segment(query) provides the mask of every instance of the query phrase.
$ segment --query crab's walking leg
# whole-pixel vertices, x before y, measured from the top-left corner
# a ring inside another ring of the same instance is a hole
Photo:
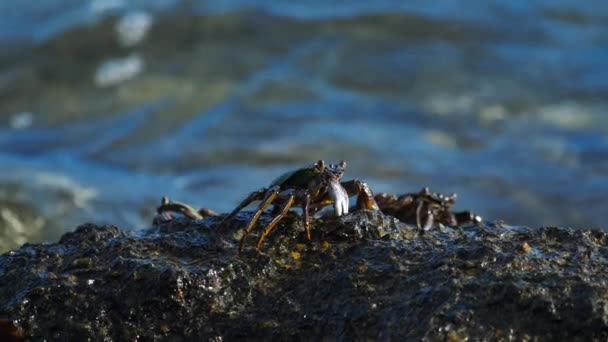
[[[311,198],[310,194],[306,194],[304,201],[303,208],[304,225],[306,233],[307,239],[307,240],[311,241],[310,224],[310,206]]]
[[[434,223],[434,217],[432,213],[427,209],[427,218],[425,223],[423,227],[421,224],[421,218],[422,210],[424,206],[424,201],[420,199],[416,210],[416,218],[417,228],[426,231],[430,229]]]
[[[161,206],[157,207],[157,212],[160,216],[165,214],[169,217],[171,217],[170,212],[177,212],[181,213],[187,217],[194,220],[198,220],[204,218],[204,214],[185,204],[178,202],[172,202],[166,196],[161,199]],[[209,212],[214,213],[213,210]],[[212,216],[211,214],[206,216]]]
[[[218,216],[219,214],[213,210],[208,208],[202,208],[198,210],[198,214],[199,214],[203,217]]]
[[[269,224],[265,229],[258,240],[256,247],[256,252],[260,248],[266,236],[276,227],[278,223],[287,213],[293,204],[295,196],[292,193],[288,198],[281,211]]]
[[[418,229],[422,229],[421,220],[421,212],[423,204],[423,201],[419,201],[416,210],[416,219],[417,227]]]
[[[222,221],[219,224],[217,229],[220,230],[224,228],[242,209],[246,207],[253,202],[259,200],[263,199],[263,196],[267,193],[268,189],[263,188],[259,190],[254,192],[253,192],[236,207],[231,213],[224,217]]]
[[[431,229],[435,221],[434,220],[434,215],[431,213],[430,212],[427,218],[426,222],[423,228],[421,228],[425,231],[427,231]]]
[[[278,187],[273,187],[269,190],[268,190],[264,199],[260,204],[256,212],[247,225],[244,229],[244,232],[239,245],[239,252],[242,251],[244,241],[246,237],[252,230],[259,219],[264,210],[279,196]]]
[[[376,202],[373,194],[371,190],[366,183],[360,181],[355,179],[341,183],[344,188],[347,192],[350,197],[358,195],[357,204],[358,209],[368,209],[379,210],[378,204]]]
[[[482,218],[478,215],[469,211],[463,211],[461,212],[455,212],[454,215],[456,221],[458,225],[462,224],[463,223],[473,223],[477,224],[482,222]]]

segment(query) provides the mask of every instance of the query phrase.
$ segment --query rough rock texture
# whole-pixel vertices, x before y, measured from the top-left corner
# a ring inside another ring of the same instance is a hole
[[[239,256],[236,248],[241,228],[250,213],[243,213],[223,233],[214,232],[218,217],[195,222],[178,220],[141,232],[129,233],[112,226],[82,225],[55,244],[27,245],[0,256],[0,330],[14,337],[22,333],[30,339],[65,340],[232,340],[237,338],[314,339],[435,340],[604,340],[608,339],[608,234],[601,232],[551,228],[532,229],[495,224],[457,228],[441,227],[421,234],[392,217],[369,211],[359,211],[340,218],[314,221],[312,242],[306,241],[299,216],[289,215],[266,241],[260,253],[253,252],[254,234],[247,239],[247,250]]]

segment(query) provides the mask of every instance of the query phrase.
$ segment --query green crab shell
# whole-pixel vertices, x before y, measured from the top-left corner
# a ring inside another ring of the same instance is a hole
[[[311,181],[321,173],[320,171],[314,168],[303,168],[297,170],[288,172],[280,176],[272,182],[271,186],[275,186],[277,185],[283,188],[306,188]]]

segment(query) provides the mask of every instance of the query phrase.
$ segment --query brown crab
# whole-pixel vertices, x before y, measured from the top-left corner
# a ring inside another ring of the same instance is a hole
[[[439,223],[450,226],[455,226],[468,223],[480,223],[483,219],[479,216],[469,211],[453,212],[450,209],[455,203],[457,196],[456,194],[447,195],[435,192],[431,192],[429,188],[425,187],[420,192],[404,194],[399,196],[384,193],[376,194],[375,199],[382,212],[396,217],[402,221],[408,223],[415,223],[418,228],[424,231],[430,229],[435,223]]]
[[[197,210],[190,206],[186,204],[179,202],[169,200],[166,196],[161,199],[161,205],[157,209],[157,214],[153,221],[154,224],[169,221],[179,215],[184,216],[193,220],[197,220],[212,216],[217,216],[218,214],[214,211],[210,209],[206,208],[202,208]]]
[[[333,204],[335,216],[340,216],[349,212],[349,198],[358,194],[357,207],[378,210],[378,206],[369,187],[364,183],[358,180],[352,180],[344,182],[340,182],[346,168],[346,162],[342,161],[337,164],[327,164],[322,160],[318,160],[314,165],[298,169],[284,174],[271,183],[269,187],[262,188],[249,194],[233,211],[224,218],[219,227],[221,229],[234,219],[241,210],[255,201],[261,201],[255,213],[244,228],[244,232],[239,245],[239,252],[243,248],[245,239],[253,230],[261,215],[270,205],[274,205],[275,216],[262,232],[255,246],[256,252],[260,248],[264,240],[293,206],[301,206],[303,211],[303,219],[307,239],[311,240],[310,227],[310,216],[325,206]]]

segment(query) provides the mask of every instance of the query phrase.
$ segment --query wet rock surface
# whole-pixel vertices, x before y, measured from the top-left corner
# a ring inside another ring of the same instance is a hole
[[[535,340],[606,340],[608,336],[608,235],[602,232],[556,228],[531,229],[494,223],[453,228],[444,226],[422,233],[392,217],[371,211],[359,211],[340,217],[313,221],[313,241],[306,241],[300,217],[294,214],[287,217],[267,239],[259,254],[254,252],[255,233],[248,237],[245,251],[239,255],[237,249],[242,227],[252,213],[242,213],[222,232],[214,231],[219,218],[213,217],[198,221],[176,220],[136,233],[124,231],[114,226],[82,225],[53,244],[27,244],[0,257],[0,331],[15,336],[22,332],[30,340],[196,340],[231,340],[239,338],[309,339],[320,337],[342,340],[364,339],[385,340]],[[261,221],[267,223],[271,216],[263,216]]]

